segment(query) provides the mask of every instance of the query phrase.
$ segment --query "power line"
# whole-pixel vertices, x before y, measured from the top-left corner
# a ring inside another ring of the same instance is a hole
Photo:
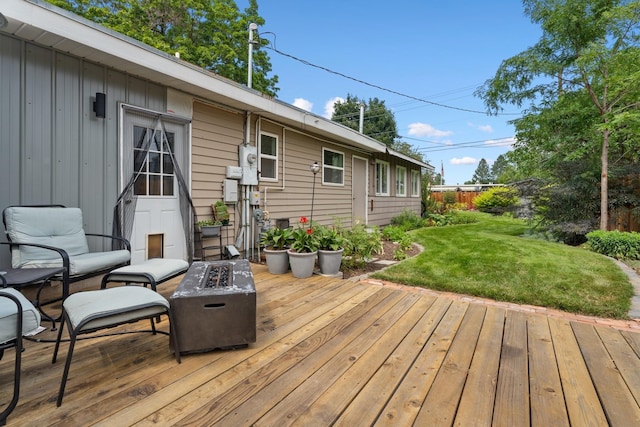
[[[305,60],[283,52],[275,48],[276,47],[264,46],[268,49],[270,49],[279,54],[304,64],[342,77],[365,85],[403,97],[417,101],[440,107],[477,114],[487,115],[487,111],[481,111],[452,106],[431,101],[421,98],[406,94],[364,81],[330,69],[326,67],[317,65]],[[518,115],[521,113],[501,113],[500,115]]]

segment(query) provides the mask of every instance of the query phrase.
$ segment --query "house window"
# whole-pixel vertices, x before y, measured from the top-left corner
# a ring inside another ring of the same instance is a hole
[[[277,136],[265,133],[261,133],[260,138],[260,176],[261,180],[270,181],[268,180],[277,181],[278,177],[278,140]]]
[[[344,185],[344,153],[334,151],[326,149],[323,149],[323,184],[334,185]]]
[[[171,154],[174,150],[175,134],[170,132],[163,132],[140,126],[134,126],[133,130],[134,146],[133,154],[134,158],[134,170],[137,174],[134,186],[134,194],[142,196],[174,196],[174,169]],[[149,147],[148,151],[144,150],[148,143]]]
[[[376,175],[375,179],[376,185],[376,195],[381,196],[389,196],[389,163],[380,160],[376,160]]]
[[[401,166],[396,166],[396,196],[401,197],[406,197],[406,168]]]
[[[411,196],[414,197],[419,197],[420,195],[420,172],[416,170],[412,170],[411,173]]]

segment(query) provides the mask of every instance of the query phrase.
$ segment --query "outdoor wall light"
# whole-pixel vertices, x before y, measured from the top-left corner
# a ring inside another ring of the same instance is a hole
[[[93,103],[93,110],[98,118],[105,118],[106,116],[106,96],[104,93],[100,93],[98,92],[95,97],[95,101]]]
[[[310,166],[310,168],[311,172],[315,175],[316,174],[319,172],[320,168],[319,164],[317,162],[313,162],[315,163]]]
[[[315,182],[316,174],[320,171],[320,167],[317,161],[315,162],[310,167],[310,169],[313,174],[312,198],[311,205],[310,226],[313,227],[313,212],[314,208],[315,190]]]

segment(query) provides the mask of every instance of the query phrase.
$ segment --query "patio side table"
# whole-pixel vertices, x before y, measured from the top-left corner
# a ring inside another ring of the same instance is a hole
[[[19,288],[24,286],[40,284],[36,296],[36,301],[31,301],[44,317],[52,322],[52,330],[56,329],[55,323],[56,319],[47,314],[42,308],[40,302],[40,294],[45,284],[49,283],[53,277],[66,271],[64,267],[44,268],[27,268],[19,269],[0,267],[0,284],[4,287],[8,287]]]

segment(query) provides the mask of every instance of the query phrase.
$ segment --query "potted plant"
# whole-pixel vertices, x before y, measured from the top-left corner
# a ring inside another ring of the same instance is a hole
[[[227,205],[223,201],[219,200],[212,205],[212,209],[215,219],[220,222],[224,225],[228,225],[230,216]]]
[[[318,263],[321,274],[330,275],[338,275],[342,261],[342,256],[344,249],[345,240],[340,229],[334,225],[330,227],[320,225],[314,227],[314,231],[317,233],[319,246],[318,249]]]
[[[292,239],[292,228],[282,228],[272,227],[261,232],[260,241],[260,245],[263,249],[265,256],[268,269],[271,274],[283,274],[287,272],[289,268],[289,260],[287,251]]]
[[[313,273],[319,242],[312,226],[307,227],[308,219],[305,217],[300,217],[298,228],[292,232],[292,239],[291,246],[288,252],[289,256],[289,260],[293,276],[299,278],[303,278],[310,277]]]
[[[201,235],[204,238],[216,237],[220,235],[221,230],[222,222],[214,219],[206,219],[208,220],[203,220],[196,222],[200,229]]]

